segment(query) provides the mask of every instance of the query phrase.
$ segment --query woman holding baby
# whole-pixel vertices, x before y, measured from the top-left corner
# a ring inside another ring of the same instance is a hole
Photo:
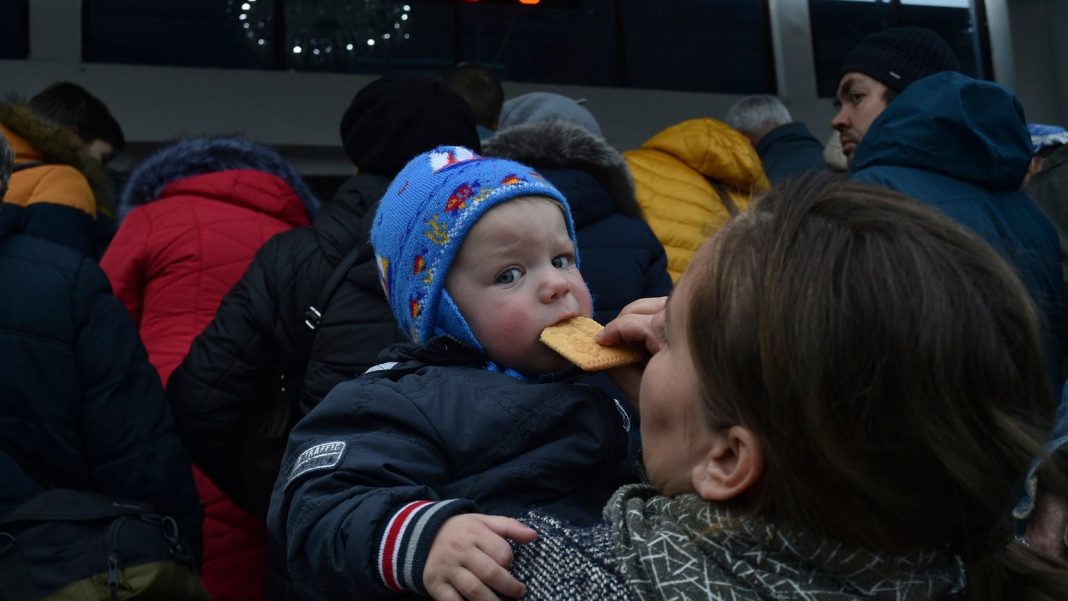
[[[1053,417],[1034,311],[1027,294],[1005,262],[980,239],[931,210],[895,192],[816,177],[777,188],[707,241],[669,298],[634,302],[598,338],[603,344],[641,344],[652,354],[637,386],[628,387],[640,410],[644,462],[650,483],[621,487],[605,506],[606,526],[581,529],[536,513],[523,520],[539,533],[537,540],[517,547],[512,573],[527,586],[525,599],[1063,599],[1068,593],[1067,565],[1015,538],[1008,512],[1031,458],[1039,456]]]

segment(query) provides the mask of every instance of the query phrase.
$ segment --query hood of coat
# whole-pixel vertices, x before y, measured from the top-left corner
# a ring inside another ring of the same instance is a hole
[[[722,122],[712,118],[701,118],[684,121],[659,132],[643,144],[641,148],[658,150],[674,157],[706,177],[719,181],[739,191],[749,194],[770,190],[770,183],[763,170],[761,159],[752,145],[744,135]]]
[[[482,146],[484,156],[510,159],[540,170],[572,169],[588,173],[604,188],[615,202],[618,211],[625,214],[640,217],[641,213],[636,197],[634,184],[623,156],[602,138],[573,123],[559,120],[552,120],[513,126],[500,131]],[[567,197],[575,213],[581,210],[576,205],[580,200]]]
[[[268,216],[294,227],[301,227],[309,224],[308,212],[298,196],[287,182],[273,173],[248,169],[231,169],[177,179],[165,186],[158,197],[146,204],[151,205],[158,201],[169,200],[180,203],[195,200],[208,200]],[[124,207],[123,218],[134,207]]]
[[[85,145],[73,131],[37,116],[26,105],[15,103],[0,104],[0,124],[13,135],[8,141],[16,154],[16,164],[39,161],[44,163],[67,165],[81,172],[89,184],[99,209],[113,206],[112,194],[103,165],[85,153]]]
[[[953,72],[944,72],[929,76],[910,85],[890,103],[865,134],[855,153],[853,167],[855,173],[874,166],[900,166],[935,172],[987,188],[1006,190],[1018,189],[1028,169],[1032,154],[1032,147],[1021,103],[1010,91],[994,83],[978,80]]]
[[[275,176],[298,197],[310,220],[318,212],[319,201],[303,181],[294,167],[274,150],[242,138],[227,137],[223,138],[203,138],[183,140],[157,150],[138,165],[130,175],[121,195],[120,212],[123,216],[134,208],[161,199],[166,187],[169,194],[186,186],[176,182],[187,178],[234,171],[254,171]],[[208,180],[217,183],[217,176]]]

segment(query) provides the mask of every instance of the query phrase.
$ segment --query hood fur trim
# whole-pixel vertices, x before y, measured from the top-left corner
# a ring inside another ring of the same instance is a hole
[[[44,162],[70,166],[83,174],[92,190],[98,211],[107,215],[114,214],[114,199],[102,164],[85,153],[85,146],[75,133],[65,127],[55,124],[36,115],[25,105],[13,103],[0,104],[0,122],[13,133],[23,138],[41,155]]]
[[[299,197],[311,220],[318,213],[319,201],[305,183],[295,168],[275,150],[240,137],[189,138],[166,146],[152,153],[135,168],[123,189],[121,197],[121,215],[125,216],[133,208],[157,200],[165,187],[173,181],[202,174],[238,169],[254,170],[275,175],[285,181]]]
[[[620,212],[631,216],[642,217],[642,213],[636,198],[634,183],[623,156],[602,138],[591,133],[581,126],[566,121],[552,120],[514,126],[498,131],[495,136],[483,144],[483,155],[490,157],[507,158],[530,166],[536,169],[576,169],[587,172],[594,176],[615,201]]]

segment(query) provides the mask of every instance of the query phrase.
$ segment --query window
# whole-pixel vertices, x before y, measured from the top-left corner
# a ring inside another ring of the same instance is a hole
[[[626,0],[620,3],[626,64],[624,85],[631,86],[710,92],[747,94],[776,92],[769,19],[766,2],[748,0]]]
[[[0,59],[22,59],[28,55],[28,0],[0,0]]]
[[[810,10],[818,92],[821,97],[833,97],[837,88],[838,70],[846,54],[868,34],[887,28],[912,25],[926,27],[938,32],[956,52],[963,73],[976,78],[991,78],[988,37],[983,3],[970,0],[810,0]]]
[[[464,60],[496,69],[506,79],[519,82],[635,87],[740,93],[773,92],[775,83],[767,8],[765,0],[546,0],[534,6],[497,1],[425,0],[188,0],[166,3],[137,0],[84,0],[84,56],[86,61],[235,68],[281,69],[375,74],[395,70],[438,72]]]
[[[182,0],[178,2],[147,2],[143,0],[84,0],[83,5],[83,60],[90,62],[229,68],[273,68],[275,61],[274,0]]]

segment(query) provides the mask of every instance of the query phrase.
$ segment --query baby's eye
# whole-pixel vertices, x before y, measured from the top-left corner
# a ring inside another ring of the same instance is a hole
[[[505,270],[498,275],[495,283],[500,284],[510,284],[515,282],[523,275],[519,268],[512,267]]]
[[[573,260],[571,256],[565,255],[561,255],[556,257],[552,260],[552,265],[557,268],[562,269],[567,268],[573,265]]]

